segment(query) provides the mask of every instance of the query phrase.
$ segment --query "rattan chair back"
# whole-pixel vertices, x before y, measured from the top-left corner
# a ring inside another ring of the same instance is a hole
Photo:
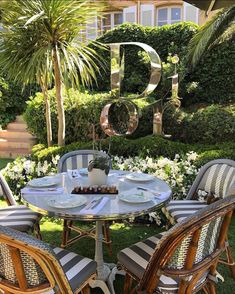
[[[72,294],[73,292],[64,272],[51,247],[47,244],[26,234],[1,226],[0,227],[0,274],[1,278],[0,285],[0,289],[7,293],[61,293]]]
[[[207,282],[209,276],[215,276],[216,268],[220,254],[224,251],[225,245],[225,240],[229,224],[231,220],[232,214],[235,207],[235,196],[230,196],[209,205],[173,227],[165,233],[159,242],[153,255],[150,260],[146,270],[138,286],[139,293],[154,293],[159,281],[161,275],[177,278],[179,281],[179,293],[193,293],[200,283],[200,286]]]
[[[15,200],[11,190],[4,177],[0,171],[0,196],[2,193],[2,195],[6,201],[8,205],[15,205],[17,204]]]
[[[60,159],[58,165],[58,172],[65,172],[69,170],[70,168],[70,170],[82,168],[87,168],[89,163],[94,157],[96,155],[105,156],[109,156],[105,153],[100,151],[94,150],[77,150],[64,154]],[[111,166],[111,159],[110,161],[110,168]]]
[[[235,161],[227,159],[216,159],[218,160],[213,160],[204,165],[200,170],[188,193],[187,198],[188,200],[193,199],[198,200],[198,195],[200,190],[204,192],[209,196],[213,196],[219,198],[223,198],[227,195],[231,194],[231,188],[235,183]]]

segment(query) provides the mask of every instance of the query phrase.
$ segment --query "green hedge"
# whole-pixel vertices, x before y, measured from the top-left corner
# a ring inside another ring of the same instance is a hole
[[[4,74],[0,71],[0,128],[4,128],[7,124],[15,119],[16,115],[21,114],[22,114],[26,107],[26,101],[31,94],[31,93],[35,93],[36,86],[35,85],[31,87],[27,87],[23,89],[23,86],[12,81],[6,78]]]
[[[125,42],[142,42],[151,46],[157,51],[163,62],[167,62],[167,56],[170,54],[178,54],[183,65],[180,70],[185,78],[181,81],[179,91],[180,95],[183,99],[181,103],[185,106],[200,102],[207,103],[230,103],[235,101],[235,92],[234,81],[235,63],[231,61],[235,59],[235,51],[234,49],[235,41],[232,39],[218,45],[206,53],[202,61],[199,63],[194,72],[188,73],[186,69],[187,65],[184,59],[187,51],[187,46],[189,41],[198,29],[198,26],[192,23],[183,22],[177,24],[151,28],[133,24],[124,24],[109,31],[97,40],[104,43]],[[122,86],[124,91],[135,93],[142,91],[148,82],[148,78],[150,74],[148,59],[142,49],[135,46],[129,46],[125,48],[125,77]],[[106,72],[103,72],[98,80],[98,89],[103,91],[110,89],[110,83],[109,79],[110,73],[110,59],[107,52],[100,52],[107,62],[107,67]],[[155,91],[155,95],[159,98],[163,97],[169,89],[169,80],[166,80],[165,75],[171,76],[170,72],[163,72],[163,78]]]
[[[148,156],[156,158],[156,157],[161,156],[167,157],[173,159],[176,154],[184,154],[190,151],[194,151],[199,154],[198,165],[204,164],[204,163],[215,158],[229,158],[235,160],[235,143],[228,143],[212,145],[193,144],[187,144],[171,141],[162,137],[152,135],[132,140],[121,137],[114,137],[105,139],[100,142],[99,147],[113,155],[128,157],[131,156],[139,156],[144,157]],[[51,161],[52,157],[58,155],[56,154],[62,155],[68,152],[79,149],[92,149],[92,141],[86,142],[75,143],[61,147],[56,146],[43,149],[43,145],[36,145],[33,149],[32,157],[38,161],[42,161],[46,160]]]
[[[193,103],[228,103],[235,103],[235,89],[234,85],[235,75],[235,49],[235,40],[234,38],[219,44],[207,51],[204,57],[193,72],[188,74],[185,80],[185,83],[189,82],[189,84],[192,82],[196,82],[196,86],[192,91],[184,92],[180,95],[185,98],[184,101],[185,106],[189,106]],[[184,90],[186,88],[180,87]]]
[[[192,108],[186,112],[183,108],[177,109],[173,107],[167,109],[164,113],[163,118],[163,126],[165,134],[170,134],[172,139],[186,143],[199,143],[210,144],[233,140],[235,137],[235,106],[232,105],[223,107],[219,105],[211,105],[198,108]],[[102,108],[110,98],[110,93],[93,93],[73,91],[72,89],[65,93],[65,99],[64,103],[65,107],[66,125],[66,144],[81,141],[87,141],[91,140],[92,129],[91,124],[96,124],[96,133],[100,138],[104,136],[99,124],[99,119]],[[37,93],[35,97],[30,99],[24,116],[31,132],[36,135],[40,143],[46,143],[46,134],[45,111],[43,101],[43,97],[41,93]],[[140,118],[138,128],[129,138],[137,138],[152,134],[153,109],[151,105],[155,98],[149,98],[145,100],[135,100],[138,106]],[[56,142],[57,134],[57,115],[55,103],[55,91],[51,90],[49,93],[51,103],[53,132],[54,142]]]
[[[111,97],[109,93],[95,93],[81,92],[71,89],[68,91],[64,91],[64,103],[66,127],[66,144],[69,144],[73,142],[92,140],[92,124],[96,125],[95,126],[96,135],[99,137],[105,136],[100,127],[99,120],[101,111],[105,104],[109,101]],[[30,99],[27,103],[27,107],[24,116],[28,126],[28,128],[38,139],[40,143],[46,143],[46,132],[45,109],[42,93],[36,93],[35,97],[30,97]],[[152,100],[150,97],[149,99],[136,101],[139,109],[140,119],[139,125],[133,136],[136,137],[145,136],[152,128],[152,122],[145,118],[152,112],[152,107],[147,107]],[[48,91],[49,98],[51,106],[51,117],[53,132],[53,141],[57,143],[57,115],[55,95],[55,89]],[[119,114],[123,116],[123,112]]]
[[[186,47],[189,41],[198,29],[197,25],[192,23],[183,23],[179,23],[172,25],[168,25],[160,27],[146,27],[134,24],[124,24],[107,32],[107,33],[97,39],[98,41],[107,44],[107,43],[122,42],[140,42],[145,43],[153,47],[157,52],[163,62],[167,62],[167,58],[169,54],[178,54],[181,59],[184,55],[185,57]],[[136,46],[125,47],[125,77],[122,86],[122,91],[134,93],[141,92],[146,87],[149,80],[150,70],[148,59],[145,52],[140,48]],[[107,62],[107,66],[106,70],[101,72],[101,75],[98,79],[98,90],[110,90],[110,58],[108,53],[100,51],[99,52]],[[159,85],[156,94],[161,90],[161,85]]]
[[[173,139],[179,140],[185,143],[203,143],[208,144],[223,143],[223,142],[235,140],[235,106],[233,105],[223,107],[219,105],[212,105],[202,107],[198,109],[193,108],[190,112],[188,111],[186,112],[182,109],[174,109],[172,108],[167,110],[164,115],[164,129],[166,133],[170,133]]]

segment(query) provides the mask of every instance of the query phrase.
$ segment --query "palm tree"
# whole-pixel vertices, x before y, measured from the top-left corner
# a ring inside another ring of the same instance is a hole
[[[102,64],[95,50],[82,42],[81,33],[89,22],[92,22],[104,8],[103,1],[79,0],[14,0],[0,2],[2,13],[2,20],[5,30],[1,32],[0,55],[0,64],[9,77],[26,83],[30,83],[36,79],[41,85],[48,111],[47,89],[51,84],[55,84],[58,119],[58,145],[62,147],[65,143],[65,121],[62,90],[63,85],[68,86],[76,87],[80,84],[89,85],[96,76],[96,72],[99,72],[99,68]]]
[[[194,68],[207,50],[214,46],[216,44],[234,35],[235,29],[235,5],[225,8],[217,13],[212,19],[207,22],[199,29],[198,33],[194,35],[189,44],[189,52],[187,58],[188,63],[189,67]]]

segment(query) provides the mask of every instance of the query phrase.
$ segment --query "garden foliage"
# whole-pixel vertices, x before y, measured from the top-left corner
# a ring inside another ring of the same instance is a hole
[[[96,136],[100,137],[104,135],[99,124],[99,120],[102,108],[110,101],[111,97],[109,93],[89,93],[85,91],[79,91],[71,89],[67,91],[64,91],[64,103],[66,127],[66,144],[82,141],[87,141],[92,139],[92,125],[95,125],[95,130]],[[30,99],[27,103],[27,107],[24,116],[28,126],[28,128],[38,139],[40,143],[46,143],[46,123],[44,114],[45,112],[45,107],[43,101],[43,97],[42,93],[36,93],[35,97],[30,97]],[[152,122],[147,118],[149,112],[152,112],[152,108],[145,108],[152,101],[151,97],[147,100],[138,100],[136,102],[139,107],[140,121],[139,126],[135,134],[136,137],[143,136],[147,133],[145,130],[151,128]],[[53,133],[53,141],[57,142],[57,113],[56,108],[55,89],[48,91],[51,108],[51,114]]]
[[[28,88],[22,90],[22,86],[15,83],[14,82],[7,79],[2,75],[0,75],[0,125],[3,129],[7,124],[15,119],[16,115],[20,114],[25,110],[26,104],[25,102],[28,98],[30,94],[30,89]]]
[[[170,53],[171,55],[178,54],[181,60],[186,53],[188,43],[198,28],[196,24],[183,22],[172,25],[168,25],[160,27],[146,27],[134,24],[124,24],[110,31],[98,38],[98,41],[106,44],[110,43],[129,42],[140,42],[148,44],[155,49],[164,63],[167,63],[167,59]],[[123,51],[125,60],[125,76],[122,85],[122,92],[141,93],[147,85],[149,80],[150,72],[149,59],[145,51],[137,46],[131,46],[129,45],[124,47]],[[100,51],[101,56],[104,56],[107,61],[107,67],[106,71],[103,71],[98,81],[98,90],[110,90],[110,58],[106,52]],[[155,92],[158,97],[162,98],[161,96],[166,93],[166,88],[171,84],[170,80],[159,83],[160,84]]]
[[[180,58],[183,67],[179,70],[181,74],[180,95],[183,99],[182,101],[183,105],[188,105],[199,102],[210,103],[229,103],[235,101],[235,92],[234,81],[235,63],[230,61],[235,59],[234,45],[235,41],[231,39],[217,45],[206,53],[204,57],[194,70],[195,71],[188,73],[184,58],[186,54],[189,41],[198,29],[198,26],[192,23],[183,22],[172,25],[168,25],[160,27],[144,27],[140,25],[130,24],[124,24],[109,31],[97,40],[104,43],[125,42],[143,42],[153,47],[157,52],[164,63],[167,63],[167,58],[169,54],[177,54]],[[123,88],[123,92],[130,92],[134,93],[141,92],[145,87],[148,82],[148,78],[150,74],[150,69],[147,57],[143,50],[135,46],[129,46],[124,49],[126,67],[124,80],[122,84]],[[107,68],[106,72],[102,72],[102,74],[98,80],[98,90],[108,90],[110,87],[109,79],[110,73],[110,61],[107,52],[101,52],[107,61]],[[169,87],[169,80],[163,78],[155,92],[155,94],[158,98],[162,98],[166,94]],[[182,80],[182,76],[186,77]]]
[[[160,156],[166,157],[173,160],[176,154],[183,156],[191,150],[199,154],[195,163],[198,167],[213,159],[222,158],[229,158],[235,160],[235,145],[233,142],[229,143],[211,145],[199,144],[186,144],[165,139],[159,136],[153,136],[153,135],[132,140],[121,137],[115,137],[104,139],[95,147],[103,150],[114,156],[122,156],[126,158],[130,156],[133,157],[137,156],[143,158],[149,157],[156,158]],[[61,147],[56,146],[47,148],[43,145],[35,145],[32,151],[32,157],[34,160],[43,162],[45,160],[51,162],[53,157],[57,155],[61,156],[66,153],[74,150],[85,149],[92,149],[93,147],[91,140],[90,142],[80,142]]]
[[[224,107],[217,105],[204,106],[200,108],[194,108],[186,110],[182,108],[176,109],[173,107],[167,108],[163,116],[163,127],[165,134],[171,134],[173,139],[186,143],[204,143],[209,144],[235,140],[235,109],[233,105]],[[99,123],[100,114],[103,107],[111,97],[108,92],[96,93],[81,92],[70,89],[68,92],[65,92],[65,99],[64,103],[65,107],[66,125],[66,145],[75,142],[88,141],[92,139],[92,124],[94,124],[96,136],[100,137],[104,136]],[[46,124],[44,115],[45,109],[43,101],[43,94],[37,93],[35,97],[31,97],[27,104],[25,115],[25,119],[28,125],[29,130],[37,137],[40,143],[46,143]],[[138,106],[140,118],[138,128],[129,138],[133,139],[142,137],[152,134],[153,108],[151,105],[155,98],[149,98],[144,100],[140,99],[135,101]],[[56,143],[57,127],[57,115],[55,103],[55,90],[49,90],[49,98],[51,103],[52,121],[54,140]]]

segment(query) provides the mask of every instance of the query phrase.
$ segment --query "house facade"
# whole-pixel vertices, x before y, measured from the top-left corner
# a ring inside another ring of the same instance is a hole
[[[95,19],[86,29],[87,39],[94,39],[109,30],[123,23],[134,23],[146,26],[160,26],[168,24],[172,24],[183,21],[191,21],[200,25],[204,23],[206,20],[205,12],[181,0],[109,0],[108,5],[104,13],[104,17],[101,19]]]

